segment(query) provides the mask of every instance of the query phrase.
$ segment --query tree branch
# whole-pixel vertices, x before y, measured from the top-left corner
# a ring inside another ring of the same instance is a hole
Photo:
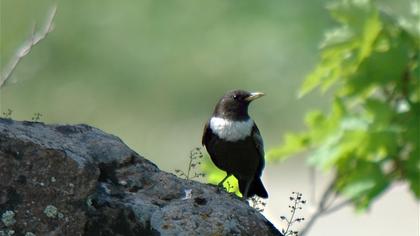
[[[325,210],[324,215],[330,214],[335,212],[335,211],[339,210],[344,207],[352,203],[352,200],[350,199],[346,199],[348,200],[345,200],[340,203],[336,204],[336,205],[331,207]]]
[[[309,219],[309,220],[300,232],[299,236],[303,236],[307,234],[307,233],[316,221],[321,217],[334,212],[346,206],[351,203],[351,200],[346,200],[333,206],[332,202],[334,199],[331,200],[331,196],[334,195],[333,198],[335,198],[334,185],[335,187],[336,182],[336,178],[334,178],[323,193],[317,208],[315,212]]]
[[[54,19],[56,14],[57,6],[53,6],[50,11],[46,22],[43,28],[40,32],[35,32],[35,24],[32,30],[31,37],[23,43],[23,44],[16,52],[9,64],[4,70],[0,78],[0,88],[4,86],[6,82],[11,76],[17,67],[24,57],[30,53],[33,47],[39,43],[48,36],[49,33],[52,32]]]

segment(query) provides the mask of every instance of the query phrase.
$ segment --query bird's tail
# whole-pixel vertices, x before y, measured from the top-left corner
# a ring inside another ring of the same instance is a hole
[[[268,198],[268,194],[260,178],[257,178],[253,179],[250,185],[248,193],[248,197],[252,197],[252,196],[256,195],[263,198]],[[246,185],[248,180],[239,180],[239,188],[241,193],[244,194]]]

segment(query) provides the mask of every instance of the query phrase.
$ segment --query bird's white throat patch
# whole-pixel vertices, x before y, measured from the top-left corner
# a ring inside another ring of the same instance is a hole
[[[218,117],[212,117],[210,120],[210,127],[213,133],[217,135],[218,137],[227,141],[231,141],[232,142],[245,139],[245,138],[251,134],[252,128],[254,124],[254,122],[251,118],[245,121],[233,121],[231,120]]]

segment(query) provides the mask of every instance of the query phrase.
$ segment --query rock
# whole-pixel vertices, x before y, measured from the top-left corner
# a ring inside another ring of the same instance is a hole
[[[48,125],[38,122],[16,121],[0,118],[0,235],[12,234],[17,235],[282,235],[279,231],[257,211],[240,199],[223,191],[216,191],[216,187],[194,181],[181,179],[172,174],[159,170],[157,166],[128,148],[119,138],[87,125]]]

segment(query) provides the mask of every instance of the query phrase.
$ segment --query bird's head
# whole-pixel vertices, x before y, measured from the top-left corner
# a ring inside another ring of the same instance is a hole
[[[245,120],[249,119],[248,111],[248,107],[251,102],[256,99],[264,96],[264,93],[258,92],[250,92],[242,90],[233,90],[228,92],[220,99],[215,108],[214,115],[218,117],[227,118],[233,120]]]

